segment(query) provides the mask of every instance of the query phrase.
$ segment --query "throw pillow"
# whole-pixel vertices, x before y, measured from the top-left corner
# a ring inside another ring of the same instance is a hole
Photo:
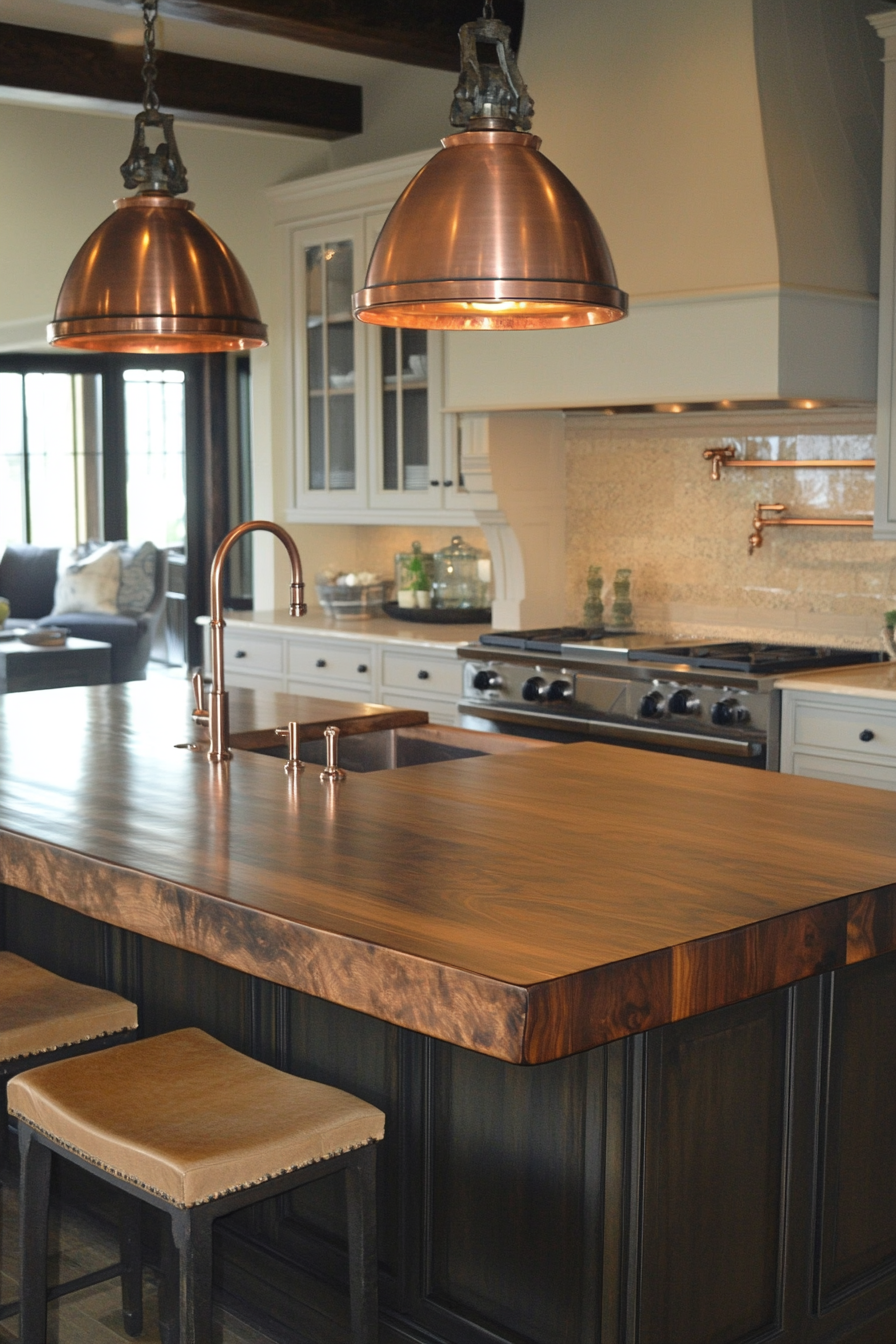
[[[118,595],[118,612],[124,616],[137,617],[145,613],[151,604],[155,593],[157,560],[157,550],[152,542],[147,541],[138,547],[132,547],[125,543],[118,543],[121,562],[121,577]]]
[[[80,560],[72,551],[60,550],[59,569],[51,615],[80,612],[118,614],[118,594],[121,577],[121,558],[117,547],[110,542]]]

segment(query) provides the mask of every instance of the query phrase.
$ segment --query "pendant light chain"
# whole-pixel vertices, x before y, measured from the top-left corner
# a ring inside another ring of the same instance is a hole
[[[484,0],[483,9],[483,18],[488,19],[494,19],[494,6],[491,0]]]
[[[158,14],[158,0],[144,0],[143,9],[144,33],[142,77],[144,85],[143,107],[146,112],[158,112],[160,101],[155,87],[158,74],[155,49],[156,41],[156,22]]]
[[[158,16],[158,0],[143,0],[144,37],[142,71],[143,91],[143,109],[135,119],[135,133],[129,156],[121,168],[125,186],[147,192],[161,192],[172,195],[182,194],[188,189],[187,174],[179,153],[174,133],[173,116],[160,112],[160,99],[156,89],[158,70],[156,55],[156,23]],[[162,139],[155,149],[150,149],[146,137],[147,126],[162,133]]]

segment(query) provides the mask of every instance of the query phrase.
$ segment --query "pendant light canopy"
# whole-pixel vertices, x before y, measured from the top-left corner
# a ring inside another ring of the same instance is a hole
[[[494,18],[488,2],[483,17],[460,28],[461,74],[451,111],[451,123],[466,129],[443,140],[443,147],[407,186],[390,213],[372,254],[364,288],[353,296],[353,311],[360,320],[378,325],[433,329],[520,329],[567,328],[613,322],[627,315],[627,295],[618,288],[613,262],[599,224],[582,196],[560,170],[539,152],[540,138],[528,133],[534,107],[509,44],[510,27]],[[482,52],[494,48],[495,62],[482,61]]]
[[[155,27],[157,0],[144,3],[144,110],[136,116],[131,154],[121,169],[126,188],[138,188],[137,195],[115,201],[115,211],[98,227],[78,252],[63,282],[48,335],[50,345],[89,350],[135,353],[199,353],[247,349],[267,344],[267,335],[250,282],[237,259],[209,226],[193,213],[193,202],[177,198],[187,190],[187,175],[175,141],[172,116],[160,113],[155,86]],[[146,143],[146,128],[161,131],[162,139],[153,151]]]

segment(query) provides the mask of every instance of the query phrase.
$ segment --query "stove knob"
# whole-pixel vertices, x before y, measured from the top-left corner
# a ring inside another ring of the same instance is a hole
[[[501,677],[496,671],[484,669],[475,673],[472,682],[473,688],[478,691],[483,691],[491,689],[495,689],[501,686]]]
[[[701,703],[699,699],[686,689],[679,689],[670,696],[668,703],[669,711],[674,714],[691,715],[699,713],[701,708]]]
[[[639,711],[641,716],[649,718],[660,717],[663,713],[665,705],[664,696],[658,691],[654,691],[645,695],[641,700]]]
[[[728,698],[713,705],[710,712],[710,716],[713,724],[724,726],[748,723],[750,718],[749,710],[735,698]]]
[[[544,696],[545,700],[550,702],[565,701],[569,701],[573,699],[573,688],[572,683],[562,680],[556,680],[548,686]]]
[[[524,701],[531,702],[539,702],[545,700],[548,688],[546,683],[542,677],[535,676],[530,678],[523,684],[522,691],[522,697]]]

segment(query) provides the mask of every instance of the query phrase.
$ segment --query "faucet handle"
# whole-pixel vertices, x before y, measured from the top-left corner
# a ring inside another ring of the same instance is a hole
[[[300,724],[295,721],[290,721],[286,727],[278,727],[274,733],[279,737],[285,737],[288,742],[288,761],[284,768],[286,773],[301,773],[305,768],[299,758],[300,736]]]
[[[194,721],[207,721],[209,716],[209,711],[204,702],[204,688],[203,679],[201,671],[196,671],[191,678],[195,705],[192,715]]]
[[[345,778],[345,772],[338,767],[338,740],[341,730],[336,726],[331,725],[324,729],[324,736],[326,743],[326,752],[327,764],[320,777],[322,782],[330,780],[341,780]]]

